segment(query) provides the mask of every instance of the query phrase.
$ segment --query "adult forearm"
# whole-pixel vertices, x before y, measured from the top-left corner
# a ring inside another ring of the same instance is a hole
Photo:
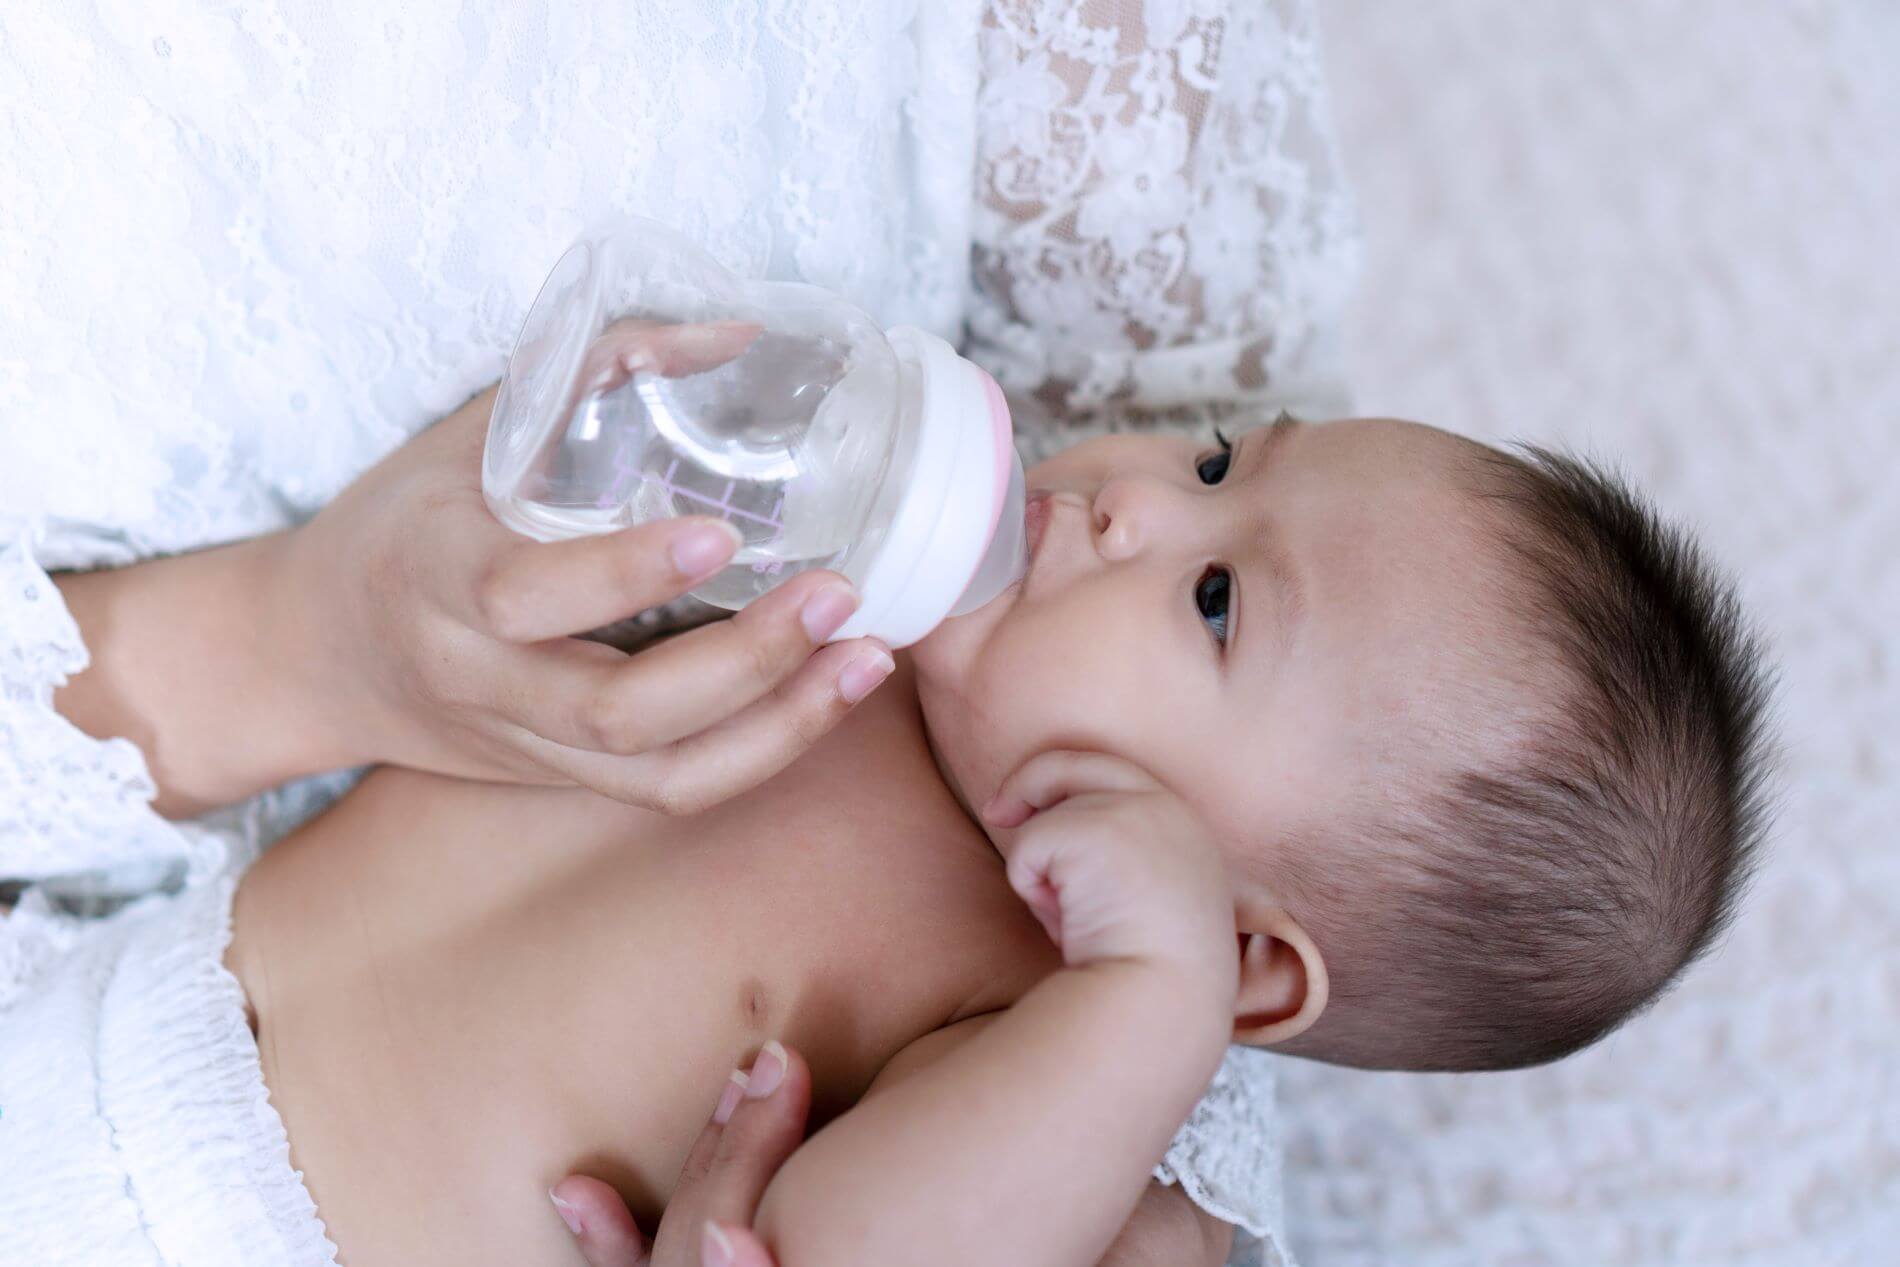
[[[270,537],[100,572],[59,574],[54,576],[92,657],[89,666],[55,694],[55,707],[79,728],[96,737],[125,737],[141,747],[157,786],[156,809],[170,818],[186,817],[245,797],[300,775],[348,763],[346,754],[329,750],[320,721],[321,702],[298,688],[295,666],[278,663],[270,597],[275,555],[284,537]]]

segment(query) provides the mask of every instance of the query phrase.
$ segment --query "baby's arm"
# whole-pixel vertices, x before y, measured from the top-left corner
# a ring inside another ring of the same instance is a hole
[[[861,1102],[796,1153],[766,1191],[757,1226],[784,1267],[843,1267],[848,1264],[1002,1262],[1046,1266],[1096,1264],[1148,1185],[1150,1172],[1217,1067],[1231,1016],[1220,1017],[1206,990],[1139,963],[1108,963],[1058,971],[1011,1009],[923,1069]],[[924,1039],[961,1040],[957,1026]]]
[[[1157,1181],[1149,1183],[1133,1214],[1101,1262],[1100,1267],[1221,1267],[1229,1261],[1236,1228],[1202,1209],[1179,1185],[1164,1185]]]
[[[1065,765],[1028,805],[1063,803],[1000,844],[1009,860],[1010,879],[1063,947],[1065,965],[1005,1012],[931,1035],[911,1046],[867,1098],[796,1152],[766,1191],[757,1225],[784,1267],[987,1262],[1094,1267],[1142,1197],[1152,1167],[1210,1080],[1231,1033],[1235,965],[1231,897],[1206,829],[1178,798],[1149,779],[1112,781],[1133,768],[1101,754],[1066,754],[1088,758]],[[1082,774],[1116,768],[1117,774],[1083,784]]]
[[[1233,1228],[1201,1210],[1178,1186],[1165,1186],[1151,1179],[1105,1253],[1080,1260],[1106,1267],[1216,1267],[1227,1260]],[[886,1066],[865,1096],[866,1104],[919,1077],[984,1031],[1004,1013],[966,1020],[916,1040]],[[1015,1233],[991,1220],[987,1208],[978,1206],[961,1211],[977,1223],[994,1259],[1024,1264],[1063,1260],[1034,1257],[1036,1250]],[[1034,1162],[1034,1139],[1021,1121],[1009,1125],[1015,1133],[1002,1154],[1027,1171]],[[1033,1196],[1037,1220],[1046,1219],[1052,1188],[1043,1171],[1023,1190]],[[921,1195],[913,1188],[929,1171],[891,1176],[913,1201]],[[789,1203],[799,1199],[788,1185],[772,1199]],[[939,1164],[937,1154],[949,1146],[947,1140],[934,1144],[928,1166]],[[795,1260],[787,1254],[780,1267],[790,1267]],[[856,1199],[867,1202],[874,1196],[865,1191]],[[979,1165],[990,1160],[987,1154],[979,1156]],[[829,1203],[836,1199],[820,1196],[819,1201]]]

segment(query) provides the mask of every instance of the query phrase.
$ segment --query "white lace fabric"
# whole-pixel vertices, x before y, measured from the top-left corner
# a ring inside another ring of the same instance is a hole
[[[1334,149],[1309,0],[646,0],[636,5],[396,6],[341,0],[319,16],[277,0],[225,8],[152,0],[138,4],[0,6],[0,113],[14,123],[0,159],[0,523],[0,880],[30,884],[0,928],[0,1009],[17,997],[71,937],[50,896],[145,892],[229,875],[348,784],[349,773],[304,782],[187,824],[151,812],[152,779],[132,743],[87,738],[52,711],[53,690],[86,662],[84,644],[44,570],[113,566],[293,527],[386,453],[496,379],[548,267],[588,223],[625,211],[671,221],[741,275],[810,282],[840,292],[885,324],[914,323],[960,343],[1005,386],[1027,462],[1105,430],[1194,427],[1238,411],[1334,412],[1345,404],[1337,335],[1359,248]],[[1280,1172],[1269,1060],[1235,1055],[1158,1171],[1212,1211],[1270,1239],[1238,1250],[1236,1261],[1275,1262]],[[648,632],[703,620],[702,606],[685,599],[639,617]]]
[[[142,752],[128,739],[95,740],[66,721],[52,706],[53,691],[88,662],[79,632],[56,587],[35,562],[25,535],[0,544],[0,703],[0,879],[43,880],[84,871],[116,876],[129,891],[160,886],[187,873],[199,879],[217,869],[224,854],[210,835],[164,821],[149,808],[155,792]],[[0,1003],[11,984],[0,971]]]
[[[1095,431],[1198,424],[1242,411],[1334,416],[1346,408],[1339,330],[1360,251],[1351,202],[1341,174],[1310,4],[1187,0],[1001,0],[984,14],[970,349],[1011,395],[1027,460],[1036,460]]]

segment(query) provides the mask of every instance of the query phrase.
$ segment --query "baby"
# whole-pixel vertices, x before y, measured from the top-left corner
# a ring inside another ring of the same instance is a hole
[[[1021,583],[900,653],[891,680],[787,770],[705,813],[669,818],[584,791],[468,782],[385,766],[263,858],[237,888],[227,965],[243,986],[270,1096],[317,1211],[349,1267],[422,1262],[559,1263],[575,1253],[542,1194],[573,1170],[608,1178],[644,1221],[656,1216],[725,1077],[779,1038],[809,1057],[817,1132],[772,1181],[757,1224],[786,1267],[899,1262],[1094,1263],[1231,1040],[1364,1068],[1498,1070],[1553,1060],[1589,1044],[1653,1001],[1726,921],[1759,833],[1763,675],[1732,598],[1687,543],[1600,471],[1538,451],[1511,456],[1415,423],[1363,418],[1311,425],[1284,418],[1210,447],[1190,439],[1113,434],[1071,448],[1030,470],[1032,561]]]

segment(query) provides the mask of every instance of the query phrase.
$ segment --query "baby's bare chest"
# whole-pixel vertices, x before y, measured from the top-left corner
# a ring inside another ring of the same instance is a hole
[[[817,1119],[846,1110],[896,1051],[963,1012],[1006,1004],[1048,968],[1037,930],[1006,890],[999,865],[917,808],[881,808],[808,783],[687,821],[650,817],[603,840],[600,820],[553,798],[391,778],[362,798],[247,883],[238,914],[248,987],[263,995],[265,1075],[320,1210],[356,1263],[440,1255],[441,1195],[448,1183],[483,1210],[484,1246],[526,1254],[562,1229],[546,1220],[544,1188],[574,1167],[595,1164],[644,1214],[656,1214],[728,1074],[774,1037],[801,1051],[813,1067]]]

